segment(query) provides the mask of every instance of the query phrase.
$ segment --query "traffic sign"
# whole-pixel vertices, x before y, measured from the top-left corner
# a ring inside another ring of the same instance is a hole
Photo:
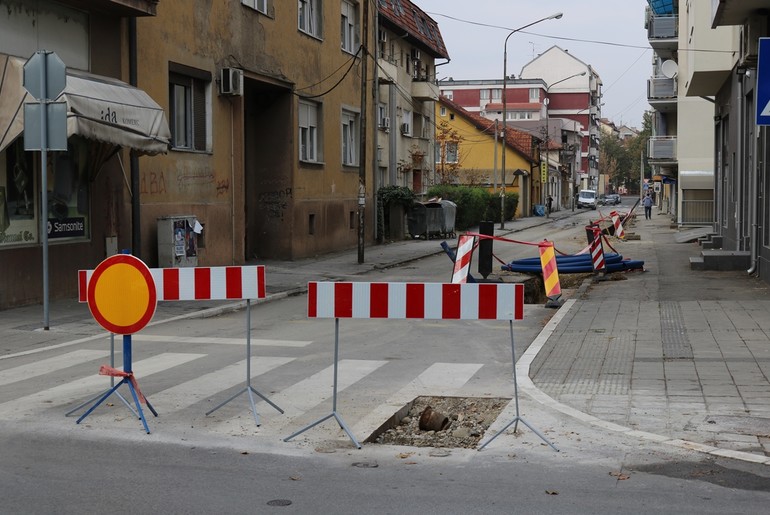
[[[153,317],[157,304],[157,295],[155,283],[147,265],[137,257],[127,254],[117,254],[106,259],[97,266],[88,284],[87,302],[94,319],[109,332],[125,335],[136,333],[147,325]]]
[[[62,92],[66,86],[66,66],[56,53],[48,51],[38,51],[30,57],[23,67],[23,85],[29,91],[32,96],[38,100],[43,100],[56,99]]]
[[[67,138],[67,102],[52,102],[48,103],[42,102],[31,103],[24,103],[24,151],[41,151],[45,150],[68,151]],[[41,109],[46,109],[46,133],[45,148],[43,148],[41,125],[42,121]]]
[[[758,66],[757,64],[756,103],[757,107],[756,114],[756,125],[770,125],[770,38],[759,38]]]

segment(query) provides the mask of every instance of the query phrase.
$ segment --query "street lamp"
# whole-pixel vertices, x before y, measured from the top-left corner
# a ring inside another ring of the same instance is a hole
[[[560,83],[579,76],[585,76],[587,72],[586,71],[582,71],[556,81],[549,85],[546,85],[545,92],[545,99],[544,99],[546,119],[545,128],[545,141],[544,143],[546,159],[546,171],[548,166],[548,159],[550,154],[549,143],[549,110],[548,106],[550,101],[548,95],[550,88]],[[544,184],[541,171],[541,182],[542,186],[541,191],[541,202],[545,205],[547,204],[546,200],[547,196],[546,190],[547,176]],[[574,182],[571,186],[570,193],[573,198],[574,196]],[[541,156],[541,162],[542,160],[542,154]]]
[[[502,117],[502,142],[501,177],[502,181],[501,186],[501,220],[500,229],[504,229],[505,211],[505,166],[506,156],[507,102],[506,92],[507,86],[507,44],[508,40],[513,34],[543,21],[554,19],[560,19],[564,14],[560,12],[537,20],[528,24],[513,30],[507,36],[504,42],[503,75],[502,104],[503,102]]]

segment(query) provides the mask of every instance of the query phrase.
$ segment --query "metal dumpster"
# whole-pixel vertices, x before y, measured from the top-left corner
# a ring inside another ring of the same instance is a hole
[[[407,216],[408,228],[410,235],[415,238],[429,239],[434,236],[439,236],[444,233],[443,229],[444,225],[444,212],[441,202],[414,202],[411,207]]]
[[[441,200],[440,202],[442,207],[443,215],[443,219],[442,232],[444,237],[455,238],[455,225],[457,206],[454,202],[447,200]]]

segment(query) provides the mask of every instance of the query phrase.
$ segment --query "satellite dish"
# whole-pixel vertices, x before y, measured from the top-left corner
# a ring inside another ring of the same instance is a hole
[[[661,71],[664,76],[671,79],[676,78],[678,74],[678,66],[676,62],[672,60],[665,60],[661,65]]]

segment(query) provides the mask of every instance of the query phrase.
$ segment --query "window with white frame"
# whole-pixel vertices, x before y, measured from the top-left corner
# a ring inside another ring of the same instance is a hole
[[[322,0],[298,0],[298,29],[317,38],[321,38],[321,24]]]
[[[359,45],[359,38],[358,5],[346,0],[342,0],[341,5],[341,47],[345,52],[355,53]]]
[[[446,90],[443,92],[443,96],[450,100],[453,100],[453,90]]]
[[[440,115],[441,117],[445,117],[447,112],[446,107],[442,106],[440,108]]]
[[[209,117],[208,94],[211,82],[211,73],[172,63],[169,64],[169,94],[170,116],[171,144],[173,148],[200,151],[205,151],[209,149]]]
[[[435,146],[435,163],[458,163],[458,142],[448,141],[443,142],[437,142]]]
[[[357,113],[343,109],[341,117],[342,125],[342,165],[353,166],[357,165],[358,155],[357,149],[359,138],[358,130],[359,116]]]
[[[384,103],[379,103],[378,108],[378,127],[384,129],[388,129],[390,125],[390,120],[388,116],[388,105]]]
[[[490,96],[490,91],[487,89],[483,89],[479,91],[480,100],[489,100]]]
[[[533,103],[539,102],[540,100],[540,93],[538,88],[529,88],[529,101]]]
[[[264,14],[268,14],[268,3],[273,0],[241,0],[242,4]]]
[[[493,101],[501,101],[502,99],[502,89],[493,89],[492,92],[492,97]]]
[[[298,108],[299,112],[298,122],[299,128],[299,160],[307,162],[319,162],[319,157],[318,145],[319,133],[318,127],[319,113],[320,108],[318,104],[300,99]]]

